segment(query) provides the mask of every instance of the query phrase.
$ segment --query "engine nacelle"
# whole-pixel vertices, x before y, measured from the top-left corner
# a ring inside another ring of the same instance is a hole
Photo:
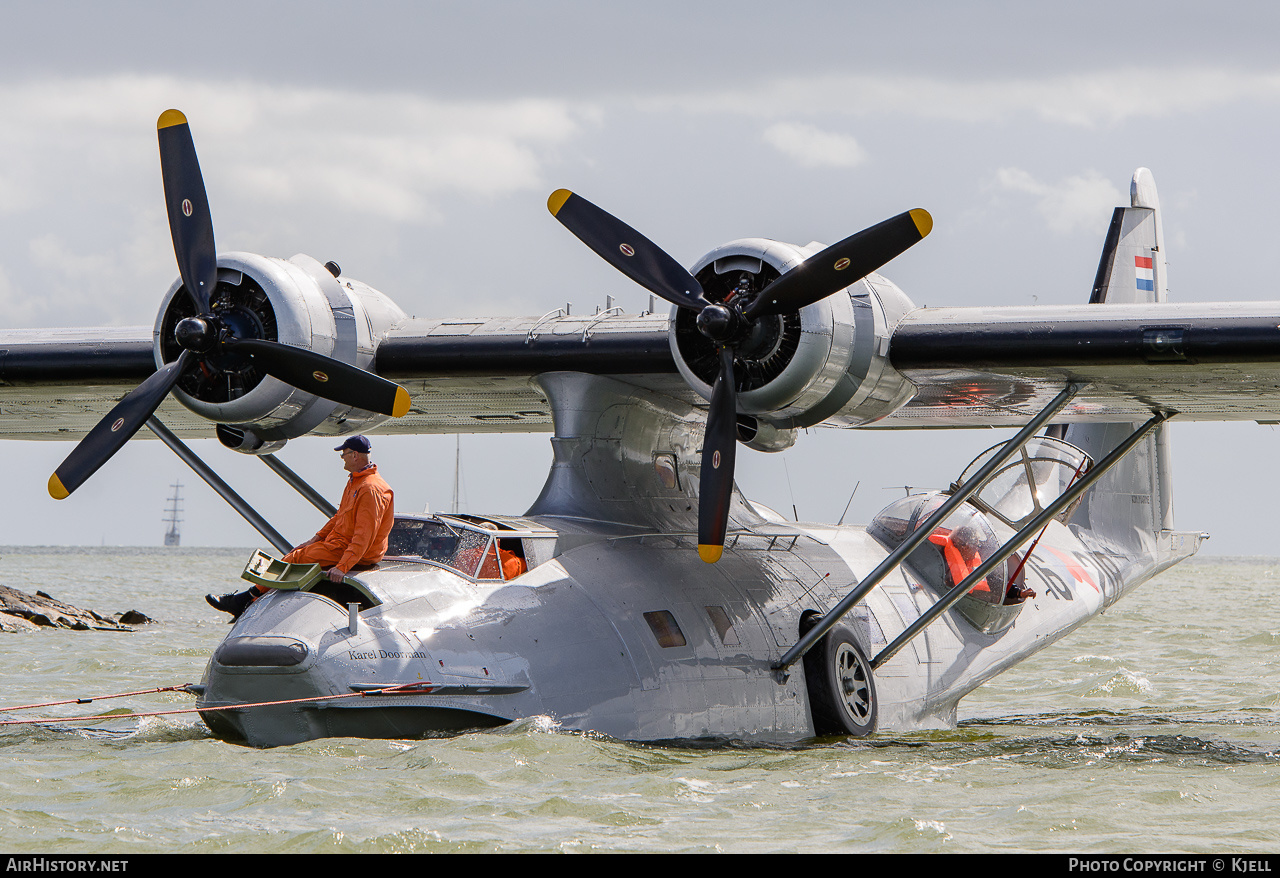
[[[845,289],[797,312],[758,319],[747,340],[738,346],[735,361],[738,410],[781,432],[828,422],[854,427],[887,417],[910,397],[913,386],[888,363],[888,346],[892,329],[914,305],[894,284],[874,273]],[[723,245],[704,256],[692,269],[708,299],[719,302],[736,295],[751,295],[822,248],[816,243],[802,247],[765,239],[743,239]],[[669,335],[672,352],[682,376],[696,392],[709,401],[718,367],[715,345],[697,329],[693,310],[674,307]],[[778,450],[790,444],[780,437],[776,441],[753,444],[761,450]]]
[[[218,256],[218,285],[211,299],[212,311],[241,338],[259,338],[299,347],[366,369],[372,365],[377,342],[406,315],[385,295],[360,282],[339,277],[311,257],[299,254],[288,260],[231,251]],[[335,435],[368,430],[385,420],[386,416],[334,402],[304,392],[265,374],[248,356],[216,352],[198,369],[190,369],[172,390],[181,403],[201,417],[232,428],[228,435],[241,434],[243,441],[223,443],[247,453],[266,453],[279,448],[284,441],[311,433]],[[174,360],[180,353],[173,329],[183,318],[194,315],[194,307],[178,279],[165,296],[154,328],[153,343],[157,367]]]

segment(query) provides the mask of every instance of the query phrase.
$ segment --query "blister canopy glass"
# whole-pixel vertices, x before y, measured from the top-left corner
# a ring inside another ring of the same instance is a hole
[[[1000,549],[1001,543],[981,511],[962,504],[931,532],[926,542],[907,556],[906,563],[922,580],[941,595],[962,581],[983,561]],[[868,526],[868,533],[892,549],[903,542],[947,497],[942,492],[907,496],[883,509]],[[999,565],[971,589],[969,596],[999,606],[1004,600],[1007,588],[1008,565]]]
[[[1062,440],[1041,436],[1030,439],[1012,460],[994,473],[970,501],[986,511],[995,515],[1013,528],[1018,529],[1049,505],[1068,489],[1071,484],[1087,472],[1093,461],[1083,450]],[[961,476],[958,484],[962,484],[988,460],[1002,449],[1004,445],[997,445],[985,451],[972,461]],[[1056,517],[1064,523],[1069,520],[1077,504],[1071,504]]]

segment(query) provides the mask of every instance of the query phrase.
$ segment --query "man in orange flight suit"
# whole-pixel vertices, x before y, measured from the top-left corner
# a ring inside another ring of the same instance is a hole
[[[353,436],[334,449],[341,452],[344,469],[350,474],[337,512],[308,542],[296,547],[282,558],[287,563],[320,564],[328,568],[327,575],[331,581],[340,582],[353,568],[371,565],[380,561],[387,551],[389,533],[394,522],[393,491],[378,474],[377,466],[369,462],[370,441],[363,436]],[[256,585],[246,591],[219,596],[207,595],[206,599],[210,605],[237,618],[250,603],[266,592]]]

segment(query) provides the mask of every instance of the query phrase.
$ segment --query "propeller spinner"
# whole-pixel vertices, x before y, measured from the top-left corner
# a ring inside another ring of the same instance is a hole
[[[199,368],[218,371],[209,358],[223,353],[248,356],[264,372],[303,391],[339,403],[395,417],[405,415],[411,401],[405,388],[350,364],[300,348],[260,338],[239,337],[234,323],[221,318],[212,304],[217,283],[217,263],[211,215],[194,144],[185,115],[172,108],[161,114],[157,124],[162,173],[170,228],[181,279],[196,313],[177,322],[173,334],[181,353],[127,395],[86,435],[50,478],[48,488],[54,499],[63,499],[80,486],[142,427],[188,370]]]
[[[698,552],[707,563],[717,562],[723,553],[733,484],[736,446],[737,388],[734,367],[736,350],[748,340],[757,321],[765,317],[795,312],[846,288],[887,263],[926,236],[932,230],[932,218],[923,208],[907,211],[857,233],[821,251],[785,273],[747,301],[737,296],[725,302],[710,302],[698,281],[682,266],[647,238],[594,204],[563,188],[550,195],[547,208],[559,221],[592,250],[644,288],[678,307],[695,311],[697,330],[716,346],[719,361],[704,436],[700,479]]]

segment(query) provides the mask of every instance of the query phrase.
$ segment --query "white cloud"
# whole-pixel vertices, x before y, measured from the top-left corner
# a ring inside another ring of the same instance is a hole
[[[764,131],[763,138],[770,145],[784,154],[796,160],[801,166],[814,168],[823,167],[847,168],[856,166],[867,160],[865,151],[852,136],[827,132],[810,125],[800,123],[782,122],[771,126]]]
[[[1201,67],[1126,67],[1088,73],[1028,78],[959,78],[953,77],[845,74],[783,78],[753,83],[751,88],[653,96],[641,103],[648,109],[676,109],[698,113],[728,113],[767,117],[776,115],[776,107],[786,107],[790,114],[807,113],[873,115],[879,118],[901,116],[938,120],[989,122],[1024,113],[1057,123],[1087,127],[1120,122],[1129,119],[1167,117],[1235,103],[1275,104],[1280,101],[1280,72]]]
[[[457,203],[536,193],[535,205],[552,187],[545,168],[597,117],[590,106],[557,100],[529,99],[442,100],[419,94],[307,88],[240,81],[212,81],[163,76],[118,75],[0,83],[6,125],[0,127],[0,259],[5,271],[3,301],[24,303],[6,310],[5,324],[149,323],[158,300],[177,274],[164,209],[155,128],[157,116],[169,106],[184,110],[192,126],[221,248],[296,252],[295,246],[334,246],[324,231],[334,228],[358,229],[348,235],[388,240],[409,223],[439,223]]]
[[[243,82],[190,81],[169,77],[124,75],[0,85],[0,105],[5,107],[6,133],[0,136],[0,146],[22,139],[24,156],[75,151],[82,162],[86,152],[110,174],[119,164],[155,163],[154,120],[166,106],[182,109],[190,120],[203,165],[217,167],[216,183],[250,199],[273,203],[312,203],[396,219],[417,218],[431,213],[430,202],[445,192],[486,198],[547,187],[542,171],[547,155],[579,133],[583,121],[593,117],[591,108],[578,109],[565,101],[532,99],[445,101],[416,94],[312,89]],[[24,169],[24,176],[50,177],[33,167]],[[31,149],[44,140],[49,149]],[[92,137],[92,151],[83,145]]]
[[[1052,184],[1039,181],[1026,171],[1011,167],[998,169],[995,180],[997,186],[1006,191],[1030,195],[1037,200],[1036,208],[1052,231],[1067,234],[1078,230],[1095,231],[1100,216],[1107,216],[1115,205],[1128,203],[1128,196],[1098,172],[1090,170],[1080,175],[1071,176]]]

